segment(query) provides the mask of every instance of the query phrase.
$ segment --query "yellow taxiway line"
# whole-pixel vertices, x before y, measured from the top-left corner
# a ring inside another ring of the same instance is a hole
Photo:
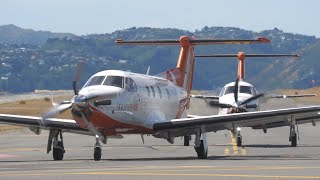
[[[239,155],[239,150],[238,145],[237,147],[236,139],[231,131],[229,131],[231,139],[231,144],[233,152],[232,156],[233,155],[235,156]],[[246,156],[247,155],[247,151],[246,151],[245,147],[242,147],[240,150],[241,150],[241,154],[242,156]],[[230,154],[229,148],[227,146],[225,149],[225,156],[229,156]]]

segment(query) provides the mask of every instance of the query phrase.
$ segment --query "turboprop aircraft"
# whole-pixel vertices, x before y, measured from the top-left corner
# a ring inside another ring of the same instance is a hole
[[[199,95],[191,95],[191,97],[203,99],[207,100],[209,105],[215,107],[219,107],[219,115],[223,115],[227,114],[257,111],[260,110],[259,105],[259,98],[265,95],[263,93],[259,94],[255,87],[251,84],[244,81],[245,77],[245,58],[249,57],[264,57],[262,58],[271,57],[299,57],[299,55],[281,54],[245,54],[244,52],[240,52],[237,54],[227,54],[205,55],[196,55],[195,57],[205,58],[209,57],[211,58],[215,57],[220,58],[238,57],[238,76],[236,82],[231,82],[225,85],[220,92],[219,96]],[[248,125],[254,129],[262,129],[266,134],[268,128],[287,126],[289,125],[290,127],[289,141],[291,141],[291,146],[293,147],[297,146],[297,134],[295,129],[296,125],[287,122],[277,123],[265,124],[257,126]],[[311,97],[316,95],[314,94],[297,94],[293,95],[271,95],[265,98],[286,98],[307,97]],[[232,132],[237,142],[237,146],[242,146],[242,137],[240,133],[241,129],[242,128],[238,127],[234,128]],[[315,122],[312,123],[315,124]]]
[[[65,152],[62,133],[66,132],[93,135],[95,139],[94,154],[94,160],[101,160],[101,148],[100,141],[107,143],[107,138],[120,138],[125,134],[149,134],[157,138],[165,139],[170,143],[174,143],[174,137],[188,137],[195,134],[195,150],[199,159],[206,159],[208,152],[206,133],[243,126],[261,126],[266,124],[287,122],[295,125],[306,120],[319,120],[320,106],[315,106],[257,112],[249,112],[234,114],[203,116],[188,116],[186,112],[190,104],[189,96],[191,91],[194,68],[194,48],[199,45],[220,44],[237,44],[270,43],[269,39],[263,38],[251,40],[195,39],[187,36],[181,36],[179,40],[140,40],[133,41],[115,40],[118,45],[180,45],[181,49],[176,68],[164,72],[161,77],[116,70],[109,70],[98,72],[91,77],[78,92],[77,84],[83,64],[79,63],[73,86],[75,95],[70,102],[64,102],[48,112],[42,117],[21,116],[4,114],[0,114],[0,122],[31,127],[37,134],[40,129],[50,129],[47,149],[49,153],[53,145],[53,159],[62,160]],[[71,108],[74,120],[59,119],[54,118],[57,114]],[[184,140],[189,141],[189,137]]]

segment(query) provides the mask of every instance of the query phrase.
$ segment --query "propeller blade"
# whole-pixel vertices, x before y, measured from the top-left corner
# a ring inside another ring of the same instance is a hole
[[[238,102],[238,98],[239,84],[239,78],[237,78],[235,83],[234,94],[234,99],[236,103]]]
[[[228,104],[220,103],[216,101],[209,101],[208,105],[209,103],[209,106],[213,107],[224,108],[229,108],[234,107],[232,105]]]
[[[86,125],[88,129],[96,138],[100,139],[103,143],[107,141],[106,140],[104,136],[99,132],[101,131],[98,131],[94,125],[89,121],[87,117],[83,111],[80,111],[81,115],[83,118],[83,120]]]
[[[80,80],[81,75],[83,71],[83,69],[84,61],[82,60],[78,62],[76,66],[76,72],[74,77],[73,86],[73,90],[75,95],[78,95],[78,90],[77,85]]]
[[[65,104],[61,104],[57,106],[52,107],[49,111],[43,114],[42,118],[45,119],[49,118],[53,118],[57,117],[57,116],[70,108],[71,108],[71,105],[73,104],[69,103],[63,103]]]
[[[262,93],[260,94],[259,94],[249,98],[241,103],[240,106],[248,103],[263,96],[265,94]]]

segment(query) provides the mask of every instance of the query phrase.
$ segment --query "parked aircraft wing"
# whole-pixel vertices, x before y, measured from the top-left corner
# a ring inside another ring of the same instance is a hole
[[[223,115],[203,116],[195,116],[192,118],[174,119],[169,122],[156,123],[153,127],[156,137],[161,137],[170,135],[170,137],[175,137],[195,134],[201,127],[201,132],[209,132],[223,130],[228,129],[230,130],[234,127],[248,127],[257,128],[266,125],[274,123],[280,124],[283,126],[290,124],[297,124],[311,122],[320,120],[320,106],[311,106],[309,107],[291,108],[274,110],[262,111],[239,113]]]
[[[266,96],[266,98],[290,98],[305,97],[313,97],[317,95],[315,94],[295,94],[293,95],[276,95]]]
[[[204,99],[213,100],[211,99],[215,100],[219,100],[219,96],[209,95],[192,95],[189,97],[193,98]]]

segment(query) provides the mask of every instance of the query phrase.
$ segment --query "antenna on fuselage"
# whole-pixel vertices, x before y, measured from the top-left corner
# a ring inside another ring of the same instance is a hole
[[[299,55],[293,54],[245,54],[244,52],[240,52],[237,54],[222,54],[204,55],[195,55],[195,57],[215,57],[220,58],[237,57],[238,59],[238,79],[240,80],[244,80],[245,76],[245,58],[250,57],[300,57]]]
[[[149,75],[150,71],[150,66],[148,66],[147,70],[146,75]]]

